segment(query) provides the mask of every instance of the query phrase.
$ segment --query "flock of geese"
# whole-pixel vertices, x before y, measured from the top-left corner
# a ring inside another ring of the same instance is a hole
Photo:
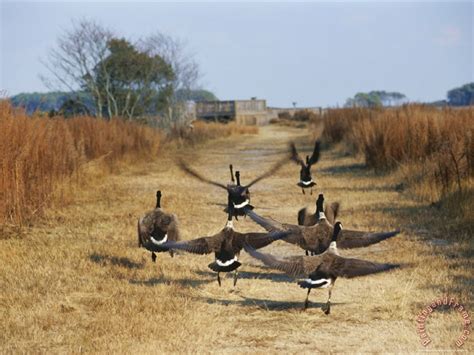
[[[249,254],[271,268],[282,271],[292,277],[299,279],[298,285],[307,290],[304,309],[308,308],[310,291],[314,288],[328,288],[328,300],[323,309],[325,314],[330,314],[331,292],[337,277],[352,278],[386,271],[401,266],[397,264],[379,263],[340,256],[338,249],[366,247],[397,235],[400,231],[376,233],[343,229],[341,222],[336,221],[339,210],[339,203],[335,202],[324,207],[324,197],[321,193],[316,200],[316,209],[313,214],[305,208],[300,210],[297,215],[298,224],[281,223],[269,218],[265,218],[256,213],[250,202],[250,187],[273,174],[291,159],[300,165],[300,179],[297,185],[302,188],[303,195],[308,188],[311,194],[314,183],[311,173],[311,167],[320,159],[320,142],[316,140],[312,156],[306,156],[306,161],[300,158],[294,143],[290,143],[290,154],[276,163],[267,171],[246,185],[241,184],[239,171],[233,172],[233,166],[229,165],[231,180],[227,185],[204,177],[183,161],[178,161],[178,166],[187,174],[203,182],[227,190],[227,204],[225,210],[227,217],[227,222],[224,228],[216,234],[182,242],[176,215],[164,211],[161,207],[161,191],[157,192],[156,208],[142,216],[138,222],[138,237],[139,247],[143,247],[152,253],[152,260],[156,262],[156,253],[168,251],[172,257],[175,249],[197,254],[215,254],[215,260],[207,266],[216,273],[219,286],[221,286],[220,272],[234,272],[233,285],[237,284],[240,253],[243,249]],[[305,255],[299,255],[282,259],[256,251],[277,240],[281,240],[298,246],[305,251]],[[239,216],[248,216],[257,224],[265,229],[266,233],[240,233],[234,229],[233,218],[237,221]]]

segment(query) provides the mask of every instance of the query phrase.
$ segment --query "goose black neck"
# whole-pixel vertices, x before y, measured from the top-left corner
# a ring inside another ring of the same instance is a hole
[[[320,213],[324,212],[324,198],[323,194],[319,194],[318,199],[316,201],[316,213]]]
[[[334,226],[333,234],[332,238],[332,242],[337,242],[338,234],[339,236],[341,229],[342,231],[342,224],[340,222],[336,222],[336,224]]]
[[[229,166],[231,177],[231,181],[234,182],[234,179],[233,166],[231,163]]]
[[[241,186],[240,181],[240,172],[238,171],[236,171],[235,175],[238,187],[239,186]]]
[[[308,166],[309,162],[309,157],[307,154],[306,159],[306,163]]]
[[[162,195],[160,190],[158,190],[156,194],[157,201],[156,202],[156,208],[161,208],[161,197]]]
[[[228,205],[227,209],[228,213],[228,217],[227,222],[232,221],[232,218],[234,210],[234,206],[230,197],[230,194],[228,197]]]

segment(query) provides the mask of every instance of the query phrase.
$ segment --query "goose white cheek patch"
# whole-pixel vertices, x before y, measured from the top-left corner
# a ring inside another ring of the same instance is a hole
[[[166,242],[168,238],[167,234],[164,235],[163,239],[162,239],[158,241],[152,237],[150,237],[151,240],[153,244],[157,245],[161,245],[165,243]]]
[[[249,204],[249,200],[247,198],[245,201],[239,204],[235,204],[234,202],[234,207],[238,209],[241,208],[242,208],[248,205]]]
[[[234,258],[224,262],[218,259],[216,259],[217,266],[218,265],[222,267],[225,267],[231,265],[236,261],[237,261],[237,257],[235,255]]]
[[[324,278],[316,280],[313,280],[309,278],[307,279],[303,280],[309,284],[317,286],[319,285],[322,288],[326,288],[332,284],[331,279],[326,279]]]

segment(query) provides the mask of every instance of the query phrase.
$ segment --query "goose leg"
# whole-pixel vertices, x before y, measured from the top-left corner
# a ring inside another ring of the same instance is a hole
[[[238,272],[236,269],[234,272],[234,277],[233,286],[235,287],[237,282],[238,276]]]
[[[153,251],[151,254],[152,262],[156,262],[157,255],[156,257],[156,255]]]
[[[309,296],[311,289],[312,288],[308,288],[308,290],[306,298],[304,305],[304,309],[302,310],[306,310],[308,308],[309,302]]]
[[[309,254],[308,250],[305,250],[305,255],[308,256],[309,256]]]
[[[170,255],[173,259],[174,255],[174,251],[173,250],[169,250]]]
[[[323,307],[323,310],[326,315],[329,315],[330,313],[330,301],[332,288],[330,287],[328,291],[328,299],[327,303],[325,307]]]
[[[304,188],[302,188],[302,193],[305,194]]]
[[[311,186],[310,194],[313,195],[313,190]]]
[[[217,276],[217,280],[220,288],[221,284],[220,274],[218,271]]]

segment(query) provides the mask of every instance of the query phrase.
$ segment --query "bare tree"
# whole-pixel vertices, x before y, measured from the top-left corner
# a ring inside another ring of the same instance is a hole
[[[96,22],[88,20],[82,20],[73,24],[73,28],[58,38],[56,47],[51,50],[45,60],[42,61],[51,76],[42,78],[46,85],[52,88],[70,91],[77,94],[82,91],[89,91],[93,96],[96,115],[102,118],[102,111],[105,106],[109,109],[109,117],[113,116],[111,111],[115,104],[113,96],[109,94],[109,89],[110,77],[105,74],[105,93],[100,90],[96,76],[97,74],[96,67],[101,63],[106,63],[105,59],[108,54],[108,41],[113,38],[113,33]],[[84,105],[86,105],[81,95],[76,95],[76,99]],[[103,67],[101,73],[107,73],[107,68]]]
[[[174,75],[174,79],[172,83],[173,94],[168,99],[167,109],[165,113],[165,118],[169,124],[186,120],[187,103],[181,97],[176,94],[180,92],[197,88],[197,84],[200,77],[199,67],[194,58],[193,53],[189,52],[186,42],[160,32],[156,32],[139,42],[141,49],[153,55],[158,55],[164,59],[172,68]]]

